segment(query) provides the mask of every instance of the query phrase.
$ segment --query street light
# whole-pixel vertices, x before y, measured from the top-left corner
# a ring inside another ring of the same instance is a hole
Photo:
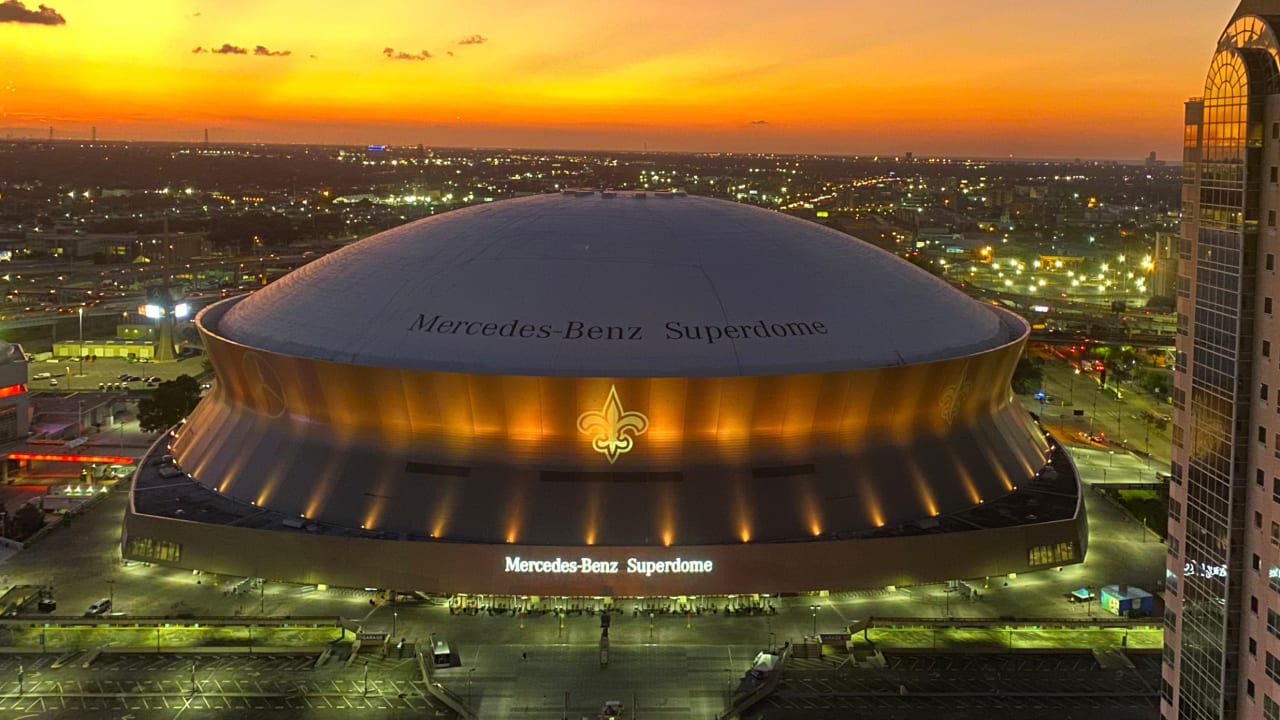
[[[83,378],[83,321],[84,307],[82,305],[77,308],[78,312],[79,326],[79,345],[78,349],[79,377]]]
[[[817,636],[816,627],[816,623],[818,611],[821,607],[818,605],[810,605],[811,612],[813,625],[812,634],[813,638]]]

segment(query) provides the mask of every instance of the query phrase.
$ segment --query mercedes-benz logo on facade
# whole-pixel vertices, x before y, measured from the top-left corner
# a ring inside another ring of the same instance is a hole
[[[245,355],[242,361],[246,380],[258,409],[271,417],[278,417],[284,413],[287,407],[283,386],[275,370],[256,353],[250,352]]]

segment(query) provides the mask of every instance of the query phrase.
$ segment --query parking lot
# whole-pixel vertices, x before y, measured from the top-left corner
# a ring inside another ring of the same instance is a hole
[[[398,717],[407,712],[422,718],[443,714],[424,697],[424,689],[415,664],[409,660],[393,662],[371,658],[367,674],[362,662],[349,666],[334,660],[316,668],[316,655],[252,655],[222,656],[103,654],[86,669],[76,662],[54,669],[55,655],[24,655],[0,657],[0,713],[52,713],[60,716],[99,717],[104,713],[128,713],[138,718],[170,716],[175,709],[222,711],[234,717],[247,711],[272,712],[272,716],[289,717],[308,710],[329,709],[363,712],[370,717]]]
[[[1104,670],[1091,653],[1045,654],[1011,654],[955,655],[887,654],[884,669],[834,668],[800,660],[789,669],[776,692],[744,717],[767,717],[771,720],[816,720],[854,718],[917,718],[942,713],[948,718],[991,720],[997,718],[1128,718],[1148,720],[1157,716],[1161,660],[1157,653],[1131,655],[1135,668],[1131,670]]]

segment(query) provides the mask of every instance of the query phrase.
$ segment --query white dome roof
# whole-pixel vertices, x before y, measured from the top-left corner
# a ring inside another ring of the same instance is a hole
[[[1002,322],[998,313],[901,259],[834,230],[772,211],[706,198],[621,192],[544,195],[477,206],[421,220],[375,235],[311,263],[234,304],[210,330],[233,341],[269,351],[327,361],[411,369],[519,375],[586,376],[734,376],[846,370],[918,363],[973,354],[1014,341],[1020,333]]]

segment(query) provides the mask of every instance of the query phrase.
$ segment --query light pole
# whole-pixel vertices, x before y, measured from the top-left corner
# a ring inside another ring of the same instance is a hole
[[[78,373],[79,377],[83,378],[83,321],[84,307],[82,305],[77,308],[78,312],[79,338],[78,357],[79,369]]]
[[[397,633],[397,628],[398,612],[393,610],[393,621],[392,636],[395,636]]]
[[[812,636],[817,638],[816,626],[817,616],[820,605],[810,605],[811,612],[812,618]]]
[[[474,713],[472,710],[472,674],[477,670],[474,667],[469,669],[467,676],[467,708],[469,713],[474,717]]]

